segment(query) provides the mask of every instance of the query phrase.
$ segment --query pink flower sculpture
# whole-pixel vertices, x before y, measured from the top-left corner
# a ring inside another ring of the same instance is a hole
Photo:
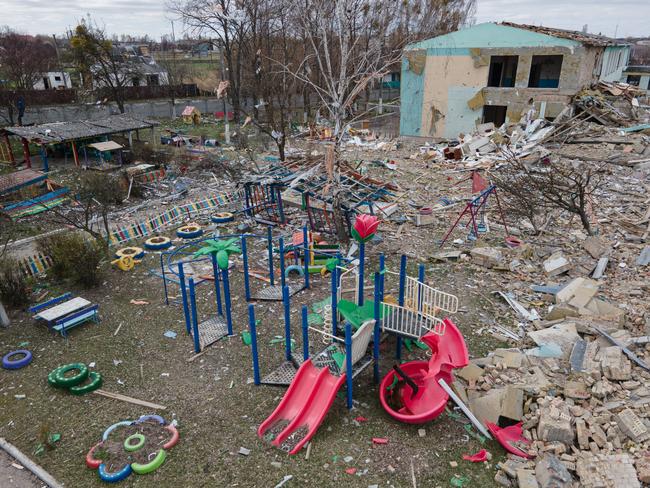
[[[379,225],[379,221],[377,217],[369,214],[359,214],[356,218],[352,231],[352,237],[360,243],[364,243],[372,239]]]

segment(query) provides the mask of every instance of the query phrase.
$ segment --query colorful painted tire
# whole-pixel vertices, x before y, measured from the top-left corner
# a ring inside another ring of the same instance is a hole
[[[128,452],[134,452],[140,449],[144,446],[146,440],[144,435],[139,433],[131,435],[125,439],[124,444],[124,449]],[[136,441],[135,443],[131,442],[134,440]]]
[[[19,369],[30,364],[33,358],[31,352],[27,350],[24,349],[20,350],[13,351],[5,355],[2,359],[2,368],[7,369],[14,370]],[[12,359],[13,357],[19,355],[23,356],[17,359]]]
[[[102,386],[103,379],[100,373],[95,371],[90,371],[89,376],[90,382],[85,384],[80,384],[76,386],[68,388],[72,394],[80,396],[89,393],[98,389]]]
[[[86,456],[86,464],[88,468],[93,469],[98,469],[102,463],[102,461],[94,458],[94,453],[97,448],[103,445],[103,442],[99,442],[99,443],[92,447]]]
[[[181,227],[177,229],[176,233],[178,237],[185,239],[192,239],[201,236],[203,233],[201,226],[195,223],[192,223]]]
[[[54,374],[56,370],[54,370],[48,374],[48,383],[49,385],[54,387],[58,387],[55,382],[55,379]]]
[[[291,265],[285,268],[285,277],[288,278],[292,272],[297,272],[300,277],[304,276],[304,269],[302,266],[296,265]]]
[[[168,442],[163,445],[163,449],[167,450],[173,447],[178,443],[180,435],[177,429],[171,424],[165,426],[165,430],[166,429],[172,433],[172,437]]]
[[[127,256],[137,260],[137,259],[141,259],[145,256],[145,251],[139,247],[126,247],[116,251],[115,256],[117,258],[121,258]]]
[[[149,239],[145,241],[144,245],[147,250],[164,250],[170,248],[172,245],[171,239],[167,237],[163,236],[157,236]]]
[[[137,424],[150,420],[154,420],[160,424],[160,425],[164,425],[165,421],[163,417],[159,415],[143,415],[137,421],[133,422]]]
[[[221,212],[223,213],[218,213],[212,216],[211,218],[212,222],[217,223],[225,223],[230,222],[234,220],[234,216],[232,213],[226,212]]]
[[[115,483],[123,480],[129,476],[133,472],[132,468],[130,464],[128,464],[123,468],[119,471],[112,473],[106,471],[106,464],[101,464],[98,470],[99,476],[102,481],[109,483]]]
[[[166,458],[166,452],[164,449],[160,449],[160,450],[153,460],[148,463],[144,464],[136,463],[132,463],[131,466],[134,472],[138,474],[147,474],[152,472],[159,468],[164,462]]]
[[[111,432],[120,426],[125,426],[132,425],[134,421],[130,421],[129,420],[125,421],[121,421],[114,424],[108,427],[104,432],[102,436],[102,441],[106,441]]]
[[[72,363],[60,367],[54,370],[53,372],[52,380],[55,386],[61,388],[70,388],[78,385],[87,379],[89,375],[89,369],[84,363]],[[70,377],[66,377],[65,374],[73,370],[78,370],[78,373]]]

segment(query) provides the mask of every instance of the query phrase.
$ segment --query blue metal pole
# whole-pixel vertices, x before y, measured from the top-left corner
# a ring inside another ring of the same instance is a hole
[[[181,261],[178,265],[179,273],[179,285],[181,289],[181,293],[182,297],[186,328],[186,333],[189,334],[190,332],[191,320],[188,302],[187,292],[185,284],[185,278],[183,268],[183,264]]]
[[[284,237],[280,237],[279,240],[280,262],[281,284],[283,288],[286,286],[285,267]]]
[[[425,266],[424,264],[420,264],[418,270],[418,281],[420,284],[424,284],[425,280]],[[422,286],[418,286],[418,311],[421,312],[422,310],[422,306],[423,296]]]
[[[337,309],[337,285],[338,267],[335,267],[331,273],[331,303],[332,325],[332,334],[336,336],[338,326],[337,322],[338,318]]]
[[[242,252],[243,264],[244,276],[245,298],[248,303],[251,299],[250,286],[250,282],[248,266],[247,243],[246,236],[242,234],[241,239]]]
[[[374,278],[374,318],[375,320],[373,336],[373,353],[374,379],[375,383],[379,383],[379,356],[380,352],[379,348],[380,338],[380,318],[381,296],[381,276],[379,273],[375,273]]]
[[[381,294],[381,299],[383,300],[384,295],[384,291],[385,271],[386,270],[385,263],[385,257],[383,253],[381,253],[379,257],[381,280],[380,286]]]
[[[43,162],[43,171],[47,173],[48,171],[49,173],[49,167],[47,153],[45,146],[41,145],[41,154]]]
[[[306,224],[303,228],[304,263],[304,280],[305,288],[310,289],[310,277],[309,272],[310,256],[311,258],[309,247],[308,234],[307,227]]]
[[[400,307],[404,307],[404,301],[406,277],[407,259],[406,255],[402,255],[400,263],[399,288],[399,294],[398,303]],[[398,335],[396,342],[396,359],[401,360],[402,344],[402,337]]]
[[[226,316],[228,336],[233,336],[232,318],[231,313],[231,304],[230,287],[229,282],[228,269],[223,269],[222,273],[224,292],[224,301]]]
[[[359,244],[359,265],[358,276],[359,280],[358,293],[358,305],[362,306],[364,302],[364,279],[365,257],[365,245],[363,242]]]
[[[274,277],[273,256],[272,229],[270,225],[267,230],[268,252],[269,267],[269,271],[270,285],[273,286],[274,284]]]
[[[287,361],[291,361],[291,340],[290,317],[290,304],[289,289],[286,285],[283,289],[284,318],[285,326],[285,356]]]
[[[303,358],[306,362],[309,358],[309,345],[308,322],[308,307],[305,305],[303,305],[302,310],[302,323],[303,345]]]
[[[251,343],[253,364],[254,380],[255,385],[260,385],[260,379],[259,362],[257,346],[256,323],[255,319],[254,306],[253,304],[249,304],[248,308],[249,316],[249,326],[251,337]]]
[[[219,282],[219,270],[215,252],[211,256],[212,266],[213,268],[214,284],[216,299],[217,310],[218,314],[222,316],[223,314],[221,295],[221,292]]]
[[[350,323],[346,321],[345,325],[345,329],[346,369],[347,395],[347,405],[348,409],[352,409],[353,405],[353,382],[352,359],[352,328]]]
[[[198,317],[196,304],[195,291],[195,287],[193,278],[189,278],[189,293],[191,305],[192,319],[192,326],[194,347],[195,353],[199,353],[201,351],[199,338],[198,323]]]

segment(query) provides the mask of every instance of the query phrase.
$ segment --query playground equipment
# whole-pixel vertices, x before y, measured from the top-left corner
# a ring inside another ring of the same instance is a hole
[[[449,396],[437,381],[442,377],[448,384],[453,382],[452,369],[464,367],[468,364],[469,358],[466,345],[460,332],[450,319],[444,319],[445,331],[443,335],[428,333],[419,340],[429,347],[431,354],[429,361],[413,361],[394,367],[383,379],[380,386],[380,401],[383,407],[391,416],[400,421],[415,424],[427,422],[437,417],[444,409],[448,400]]]
[[[265,183],[253,180],[244,183],[245,201],[244,213],[248,216],[262,223],[277,223],[283,226],[286,222],[283,206],[282,197],[282,186],[277,183]]]
[[[379,345],[382,331],[398,335],[397,358],[401,353],[401,337],[407,337],[425,340],[431,350],[441,351],[430,362],[431,377],[422,373],[422,387],[414,386],[413,402],[409,404],[420,418],[434,418],[444,407],[437,389],[436,373],[450,380],[451,368],[466,364],[468,360],[467,351],[458,330],[449,319],[442,320],[435,315],[442,311],[453,313],[457,311],[458,303],[457,297],[434,289],[424,284],[424,267],[420,265],[418,281],[406,276],[406,256],[402,256],[399,277],[399,300],[395,303],[384,295],[385,286],[384,279],[389,272],[385,269],[384,257],[380,255],[380,271],[374,275],[374,301],[365,301],[363,297],[366,289],[362,269],[364,263],[362,258],[358,267],[336,267],[332,273],[332,334],[308,325],[306,306],[302,312],[303,342],[303,361],[279,405],[259,427],[258,436],[294,455],[317,431],[341,386],[346,383],[348,409],[352,408],[353,392],[353,378],[368,366],[374,364],[375,382],[379,377]],[[309,330],[331,339],[333,343],[310,358],[309,349]],[[256,384],[260,384],[255,327],[254,310],[250,304],[249,313],[253,354],[254,377]],[[343,299],[342,294],[353,292],[357,298],[354,302]],[[351,277],[355,277],[355,286],[347,291],[344,287]],[[433,412],[427,410],[430,399],[439,400]],[[341,316],[344,320],[344,336],[340,337],[339,325]],[[371,337],[373,341],[372,352],[367,352]],[[416,367],[421,368],[429,363],[423,361]],[[409,375],[417,372],[409,367]],[[441,336],[446,338],[440,347]]]
[[[486,232],[487,228],[485,218],[485,212],[489,197],[494,194],[507,238],[510,237],[506,222],[498,195],[496,185],[490,185],[487,189],[483,190],[478,196],[471,200],[461,212],[456,220],[445,234],[441,242],[440,247],[442,247],[461,220],[465,215],[469,214],[470,218],[466,226],[472,225],[467,239],[476,240],[480,233]]]

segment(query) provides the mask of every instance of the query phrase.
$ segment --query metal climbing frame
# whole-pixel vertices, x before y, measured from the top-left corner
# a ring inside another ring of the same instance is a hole
[[[282,224],[286,223],[284,213],[281,192],[281,186],[277,184],[267,184],[255,182],[248,182],[244,184],[245,198],[245,206],[244,211],[249,217],[267,219],[272,222]]]
[[[406,277],[404,298],[405,308],[412,309],[422,312],[423,314],[437,317],[440,310],[452,314],[457,312],[458,308],[458,298],[454,295],[449,294],[433,288],[411,277]]]

